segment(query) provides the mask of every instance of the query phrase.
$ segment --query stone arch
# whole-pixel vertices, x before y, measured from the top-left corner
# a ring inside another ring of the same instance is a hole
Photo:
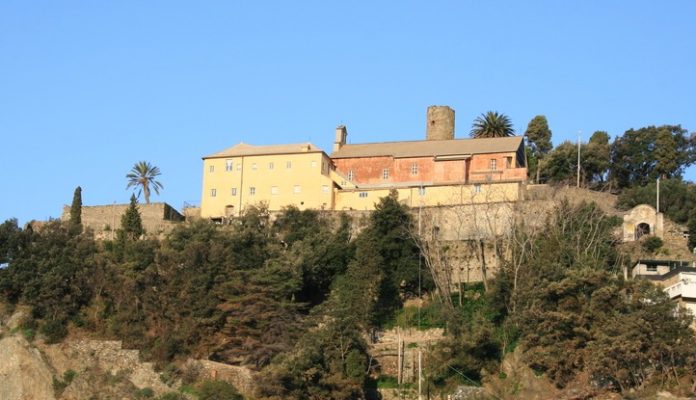
[[[645,222],[641,222],[636,225],[635,232],[635,239],[637,240],[641,238],[642,236],[649,235],[652,233],[650,224],[649,224]]]
[[[652,206],[645,204],[641,204],[626,212],[623,217],[623,241],[634,241],[647,234],[656,236],[662,238],[664,230],[663,214],[656,211]]]

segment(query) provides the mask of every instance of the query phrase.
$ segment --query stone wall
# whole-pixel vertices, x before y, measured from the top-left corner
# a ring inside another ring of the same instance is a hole
[[[403,382],[412,383],[417,381],[418,361],[418,354],[420,349],[422,355],[421,361],[424,368],[429,368],[429,361],[427,356],[434,344],[443,339],[444,335],[443,330],[439,328],[424,330],[395,328],[395,329],[380,332],[376,343],[372,343],[370,347],[370,353],[374,356],[379,368],[379,374],[398,377],[398,346],[401,341],[403,354],[402,369]]]
[[[197,360],[189,359],[186,364],[185,368],[193,368],[200,372],[199,379],[222,380],[231,383],[242,394],[249,397],[253,395],[257,387],[257,376],[253,371],[248,368],[244,367],[225,364],[208,360]]]
[[[122,216],[128,208],[130,204],[114,204],[110,205],[90,206],[83,206],[81,216],[83,228],[92,229],[97,239],[111,239],[115,238],[115,230],[120,228]],[[184,220],[184,216],[175,209],[166,203],[152,203],[150,204],[139,204],[138,207],[144,228],[148,234],[159,235],[167,233]],[[61,220],[66,221],[70,220],[70,206],[65,205],[63,209]]]

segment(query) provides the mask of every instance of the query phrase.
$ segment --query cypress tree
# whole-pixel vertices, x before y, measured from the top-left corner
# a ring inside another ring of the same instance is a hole
[[[75,188],[70,211],[70,230],[77,234],[81,233],[82,229],[81,220],[82,202],[81,191],[82,191],[80,186]]]
[[[132,195],[130,199],[130,204],[128,208],[121,218],[121,229],[118,233],[120,239],[138,240],[137,239],[144,234],[141,217],[139,212],[135,195]]]

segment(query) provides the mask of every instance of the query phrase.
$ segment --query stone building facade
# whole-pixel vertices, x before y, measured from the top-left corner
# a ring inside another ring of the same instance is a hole
[[[310,143],[263,146],[254,146],[242,143],[220,152],[203,157],[203,187],[201,205],[201,217],[217,220],[238,216],[245,207],[264,202],[272,212],[291,205],[302,209],[343,210],[372,210],[379,198],[388,195],[391,190],[397,190],[402,201],[412,207],[426,207],[457,204],[518,201],[523,195],[527,174],[523,137],[468,139],[454,139],[454,111],[448,107],[434,106],[427,109],[426,140],[375,143],[349,144],[347,128],[342,125],[336,128],[333,152],[329,155]]]

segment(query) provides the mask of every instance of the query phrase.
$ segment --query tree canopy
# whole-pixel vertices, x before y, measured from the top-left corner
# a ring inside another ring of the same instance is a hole
[[[126,189],[133,187],[138,189],[138,197],[141,192],[144,196],[146,204],[150,203],[151,190],[158,194],[161,189],[163,189],[163,185],[156,178],[161,175],[159,168],[146,161],[140,161],[135,164],[126,176],[128,183]]]
[[[696,159],[696,141],[693,137],[687,136],[688,132],[679,125],[664,125],[659,127],[649,126],[635,130],[631,128],[613,142],[611,146],[611,172],[610,177],[618,189],[634,186],[643,186],[659,177],[666,178],[677,178],[681,177],[685,168],[693,164]]]
[[[470,136],[474,138],[483,138],[504,137],[513,136],[515,132],[509,117],[496,111],[489,111],[484,114],[482,114],[475,119],[472,125]]]

